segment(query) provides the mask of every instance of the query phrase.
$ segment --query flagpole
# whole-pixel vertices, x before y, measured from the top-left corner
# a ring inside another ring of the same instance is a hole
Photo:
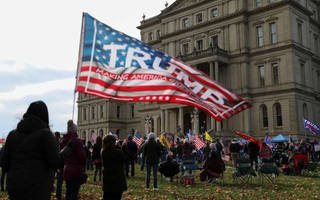
[[[305,140],[307,137],[307,135],[306,130],[304,116],[303,118],[303,123],[305,135]]]
[[[85,19],[84,21],[85,16],[85,12],[83,12],[82,15],[81,31],[80,36],[79,48],[78,55],[78,61],[76,75],[76,79],[74,91],[73,104],[72,116],[72,120],[74,120],[75,105],[76,99],[75,101],[76,95],[77,90],[76,89],[79,81],[80,67],[82,59],[83,51],[84,31],[85,33]]]

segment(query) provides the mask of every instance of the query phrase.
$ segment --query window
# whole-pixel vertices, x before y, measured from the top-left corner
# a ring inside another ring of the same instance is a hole
[[[256,26],[257,40],[257,46],[259,47],[263,46],[263,33],[262,26],[258,26],[257,28]]]
[[[262,5],[262,0],[256,0],[256,7],[261,7]]]
[[[218,9],[216,8],[214,8],[210,10],[211,16],[211,18],[217,17],[218,15]]]
[[[95,119],[95,107],[93,107],[95,106],[91,107],[91,119]]]
[[[120,117],[120,110],[121,112],[120,107],[121,106],[117,106],[117,114],[116,115],[119,120]]]
[[[258,66],[259,74],[259,86],[265,86],[265,70],[264,65],[260,65],[262,66]]]
[[[301,84],[304,85],[305,85],[306,80],[305,79],[305,67],[304,63],[300,63],[301,77]]]
[[[154,39],[153,36],[153,32],[150,32],[148,35],[148,40],[151,41]]]
[[[308,119],[308,113],[307,106],[304,102],[303,107],[303,118],[304,118]]]
[[[157,30],[156,32],[157,36],[157,38],[161,37],[161,30]]]
[[[211,43],[213,47],[217,47],[218,45],[218,35],[214,35],[216,36],[212,36],[211,39]]]
[[[298,42],[302,44],[303,43],[302,32],[302,24],[300,23],[298,23]]]
[[[102,105],[100,105],[100,118],[103,118],[104,116],[104,109],[103,111],[104,106]]]
[[[85,108],[83,108],[83,120],[87,120],[87,115],[86,112],[87,114],[87,109]]]
[[[182,52],[185,56],[186,55],[189,53],[189,47],[188,43],[186,43],[182,45]]]
[[[196,42],[197,48],[198,50],[202,50],[203,48],[203,40],[197,40]]]
[[[279,74],[278,63],[273,63],[271,64],[272,68],[273,83],[274,85],[279,84]]]
[[[268,127],[268,116],[267,109],[266,105],[262,105],[261,107],[262,117],[262,126],[264,127]]]
[[[182,21],[182,27],[184,28],[189,27],[189,19],[187,18],[183,18]]]
[[[277,126],[282,126],[283,122],[282,124],[282,117],[281,106],[278,102],[277,104],[275,104],[276,123]]]
[[[276,29],[276,25],[274,21],[273,23],[271,23],[269,24],[270,30],[270,38],[271,44],[275,44],[277,41]]]
[[[272,0],[268,0],[268,3],[272,3],[274,1]]]
[[[200,14],[196,14],[196,21],[197,23],[201,23],[203,21],[202,14],[203,13],[198,13]]]
[[[134,118],[135,116],[134,109],[134,105],[131,105],[131,117]]]

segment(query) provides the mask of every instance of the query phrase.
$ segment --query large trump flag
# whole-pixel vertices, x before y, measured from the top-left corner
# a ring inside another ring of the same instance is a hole
[[[76,91],[85,93],[103,98],[110,98],[116,100],[139,102],[154,102],[183,104],[196,107],[205,111],[218,121],[228,118],[247,108],[252,107],[249,103],[245,101],[237,95],[232,93],[219,85],[202,72],[197,70],[175,58],[154,48],[139,40],[131,37],[110,27],[94,18],[87,13],[84,12],[80,48],[80,55],[76,87]]]

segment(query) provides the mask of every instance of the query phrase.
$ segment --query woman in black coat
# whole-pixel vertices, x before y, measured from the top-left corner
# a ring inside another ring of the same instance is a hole
[[[115,144],[116,144],[116,138],[112,135],[108,135],[103,138],[102,156],[103,168],[103,200],[121,200],[123,191],[127,191],[127,185],[124,167],[124,163],[130,158],[124,154],[121,149],[117,148]]]
[[[32,103],[31,103],[27,111],[23,116],[22,120],[18,123],[17,128],[8,134],[1,158],[1,166],[8,172],[7,187],[10,199],[15,200],[50,200],[54,181],[54,171],[60,159],[59,154],[58,145],[52,133],[49,128],[49,119],[47,105],[42,101],[37,101]]]

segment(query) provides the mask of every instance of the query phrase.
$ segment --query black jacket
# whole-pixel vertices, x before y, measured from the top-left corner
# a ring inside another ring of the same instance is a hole
[[[144,154],[143,152],[144,159],[146,164],[154,165],[159,163],[159,160],[161,156],[161,145],[155,141],[154,140],[150,140],[145,144],[144,149]]]
[[[122,152],[123,151],[115,147],[102,151],[103,169],[103,191],[105,192],[109,192],[120,193],[126,190],[127,190],[127,184],[125,174],[124,166],[124,162],[128,160],[130,158]]]
[[[17,129],[12,131],[8,134],[1,158],[1,165],[8,173],[7,185],[8,187],[8,192],[11,199],[38,200],[50,200],[50,197],[54,180],[54,169],[56,168],[60,158],[59,153],[58,145],[54,137],[53,133],[49,130],[48,125],[39,118],[35,116],[27,116],[19,122]]]

